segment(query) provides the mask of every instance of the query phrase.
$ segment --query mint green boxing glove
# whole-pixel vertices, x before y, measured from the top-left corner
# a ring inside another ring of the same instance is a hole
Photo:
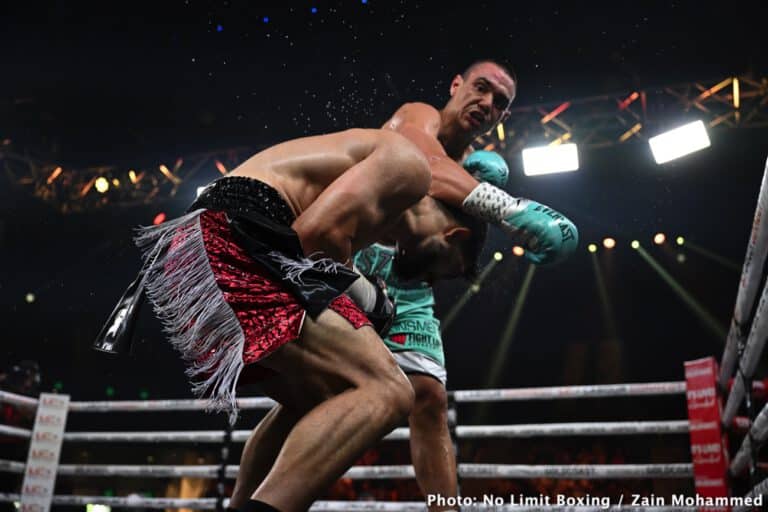
[[[546,264],[559,262],[567,258],[578,247],[578,231],[574,223],[558,212],[546,206],[531,200],[513,197],[504,191],[488,183],[480,183],[465,199],[462,204],[463,210],[473,216],[497,225],[514,237],[525,248],[525,257],[534,264]]]
[[[463,162],[463,167],[479,181],[492,184],[502,189],[506,184],[509,176],[509,169],[505,160],[497,152],[482,150],[477,150],[470,154]]]

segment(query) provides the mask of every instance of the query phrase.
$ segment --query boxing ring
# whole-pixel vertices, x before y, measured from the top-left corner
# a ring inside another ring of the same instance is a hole
[[[693,479],[697,496],[729,496],[732,482],[747,475],[750,489],[744,498],[768,495],[768,479],[760,479],[757,454],[768,435],[768,404],[757,411],[756,399],[767,385],[756,376],[768,334],[768,292],[764,269],[768,247],[768,227],[764,221],[768,195],[768,163],[760,192],[730,330],[719,368],[713,358],[685,363],[686,380],[670,382],[482,390],[456,390],[448,393],[454,404],[520,401],[573,400],[592,398],[657,396],[686,396],[689,418],[664,421],[586,422],[468,426],[458,424],[455,407],[451,409],[453,440],[579,436],[690,435],[692,460],[662,464],[546,465],[485,464],[458,462],[459,479],[522,479],[539,478],[562,479]],[[53,473],[45,476],[55,479],[56,475],[86,478],[107,476],[169,479],[187,477],[216,479],[219,498],[191,499],[52,495],[52,506],[98,504],[117,507],[162,509],[166,508],[221,509],[228,501],[223,495],[224,481],[235,478],[239,467],[226,464],[230,443],[244,443],[251,431],[241,430],[110,432],[83,431],[65,432],[62,424],[62,443],[207,443],[221,447],[221,465],[76,465],[53,463]],[[68,396],[63,402],[67,414],[134,413],[148,412],[203,411],[207,404],[201,400],[187,400],[68,402]],[[571,510],[576,511],[621,510],[690,511],[704,509],[697,504],[676,506],[633,506],[623,502],[604,507],[573,499],[562,506],[544,507],[460,502],[462,510]],[[312,511],[425,511],[425,502],[319,501],[312,506]],[[405,465],[353,466],[343,477],[351,479],[414,479],[414,467]],[[37,399],[0,391],[0,401],[19,408],[34,409],[57,395],[43,395]],[[0,472],[15,473],[34,479],[34,456],[25,461],[0,460]],[[0,435],[41,442],[36,432],[42,415],[38,412],[34,431],[0,424]],[[269,409],[275,403],[266,398],[241,398],[237,401],[240,410]],[[24,488],[21,493],[0,493],[0,502],[20,502],[24,491],[53,492],[53,485]],[[747,432],[737,450],[729,450],[727,432],[738,433]],[[407,440],[409,433],[407,427],[392,431],[384,440]],[[751,511],[751,506],[706,508],[706,510]],[[747,417],[737,415],[743,409]]]

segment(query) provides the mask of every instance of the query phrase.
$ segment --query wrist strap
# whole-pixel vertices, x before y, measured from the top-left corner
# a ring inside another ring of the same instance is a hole
[[[516,198],[495,186],[488,183],[481,183],[475,187],[465,199],[462,204],[462,209],[469,214],[484,221],[496,224],[501,224],[505,219],[521,210],[523,201],[521,198]]]

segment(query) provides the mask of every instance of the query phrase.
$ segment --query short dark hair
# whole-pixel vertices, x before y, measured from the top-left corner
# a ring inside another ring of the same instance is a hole
[[[489,63],[495,65],[500,68],[513,80],[517,89],[518,77],[511,65],[502,62],[496,59],[488,58],[483,58],[473,62],[463,71],[461,75],[464,80],[466,80],[473,70],[482,64]]]
[[[479,258],[484,246],[487,237],[488,227],[487,223],[466,213],[458,208],[446,204],[441,202],[440,205],[446,209],[456,220],[460,224],[470,230],[471,234],[461,245],[463,255],[465,262],[465,271],[463,277],[469,280],[473,280],[479,274]]]

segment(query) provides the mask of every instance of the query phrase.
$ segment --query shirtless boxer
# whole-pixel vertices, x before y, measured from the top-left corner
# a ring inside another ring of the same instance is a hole
[[[427,493],[434,489],[447,495],[456,493],[455,459],[447,430],[444,380],[439,377],[442,366],[442,345],[438,348],[440,361],[429,361],[430,354],[411,364],[403,364],[403,358],[396,356],[416,387],[417,399],[423,408],[410,416],[413,457],[421,488]],[[431,155],[430,164],[437,165],[438,178],[445,182],[437,184],[432,183],[432,191],[447,194],[449,200],[461,199],[462,187],[478,183],[455,162],[445,157],[446,153],[435,138],[441,125],[441,114],[430,106],[410,103],[398,111],[387,127],[400,130],[418,142]],[[465,151],[476,136],[493,127],[505,114],[514,94],[514,86],[501,107],[488,107],[486,102],[501,103],[498,98],[466,90],[472,82],[474,69],[468,69],[463,77],[457,77],[452,87],[452,99],[443,111],[449,141],[466,142]],[[241,461],[241,470],[231,502],[233,507],[241,506],[271,465],[274,456],[263,450],[264,446],[278,446],[295,419],[282,407],[270,412],[246,444]],[[382,254],[378,245],[362,252],[369,256],[373,250],[375,261],[357,260],[363,270],[386,277],[397,275],[408,280],[415,278],[416,290],[403,290],[396,278],[388,280],[401,302],[398,311],[401,327],[412,320],[410,313],[420,314],[426,309],[434,321],[432,292],[429,286],[418,282],[418,265],[402,264],[408,249],[401,243],[396,257],[393,249],[385,249]],[[529,257],[545,262],[563,258],[575,248],[577,235],[575,228],[568,220],[548,208],[545,212],[532,212],[528,218],[516,217],[515,225],[507,227],[517,237],[529,237],[527,243],[532,252]],[[501,185],[506,181],[506,165],[498,155],[485,152],[479,152],[464,164],[485,181]],[[461,116],[467,106],[476,104],[479,111],[488,109],[486,123],[475,123]],[[440,335],[436,324],[427,335]],[[388,242],[394,244],[396,237],[389,236]],[[536,233],[541,240],[533,239],[530,233]],[[405,295],[411,295],[418,300],[410,301]],[[430,281],[442,276],[427,276]],[[571,230],[570,239],[563,232]],[[466,120],[469,128],[461,128]],[[432,119],[431,114],[437,114],[437,119]],[[427,371],[421,371],[425,362]],[[405,260],[415,263],[416,258]],[[409,359],[412,354],[402,354]],[[486,71],[480,65],[479,72]],[[536,226],[530,226],[530,219]],[[451,148],[459,146],[448,144]]]
[[[391,261],[396,253],[391,240],[384,240],[359,252],[355,257],[355,264],[362,272],[382,277],[397,307],[396,316],[392,326],[383,339],[414,388],[415,402],[409,418],[411,455],[417,481],[423,494],[453,497],[458,495],[455,454],[448,427],[445,359],[439,322],[434,313],[434,297],[430,283],[410,279],[392,267]],[[496,153],[485,151],[472,152],[470,143],[505,119],[516,93],[516,80],[508,70],[493,61],[478,61],[467,68],[465,72],[454,77],[450,89],[450,99],[440,111],[422,103],[405,104],[383,127],[404,133],[418,143],[431,157],[431,162],[444,162],[434,168],[431,194],[449,201],[464,200],[482,182],[498,187],[505,186],[509,172],[505,160]],[[445,158],[462,165],[468,172],[438,175],[446,166]],[[429,511],[448,510],[455,508],[431,505]],[[536,254],[529,254],[534,263],[542,262]],[[573,227],[574,243],[577,230]]]
[[[142,230],[137,240],[150,264],[146,274],[145,290],[174,345],[186,361],[198,395],[211,396],[218,408],[235,411],[235,386],[241,374],[270,374],[263,384],[265,392],[280,403],[265,421],[291,422],[286,436],[276,442],[257,442],[263,450],[274,450],[270,467],[249,501],[233,502],[242,510],[279,510],[285,512],[304,510],[370,446],[405,418],[413,402],[412,388],[371,326],[365,312],[376,318],[386,306],[377,287],[344,266],[355,252],[386,234],[399,242],[404,266],[417,260],[421,278],[459,275],[472,265],[480,244],[471,230],[458,224],[453,213],[424,196],[431,180],[427,161],[413,144],[389,130],[354,130],[291,141],[266,149],[205,189],[184,217]],[[368,312],[360,308],[343,292],[353,284],[376,296]],[[239,480],[249,481],[254,469],[244,465]]]

